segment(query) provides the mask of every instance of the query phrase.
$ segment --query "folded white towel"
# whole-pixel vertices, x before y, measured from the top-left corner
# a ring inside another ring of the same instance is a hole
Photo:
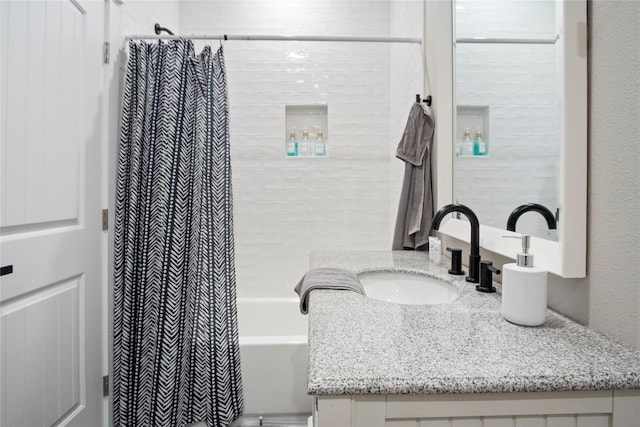
[[[364,289],[360,281],[354,273],[348,270],[333,268],[320,268],[314,269],[307,272],[293,290],[300,296],[300,310],[302,314],[308,314],[308,295],[311,290],[318,289],[349,290],[365,295]]]

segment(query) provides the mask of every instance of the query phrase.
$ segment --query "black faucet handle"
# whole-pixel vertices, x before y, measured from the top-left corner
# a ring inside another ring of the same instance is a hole
[[[481,261],[481,267],[480,284],[476,286],[476,290],[481,292],[490,293],[496,292],[496,289],[493,285],[493,273],[500,274],[501,270],[493,266],[491,261]]]
[[[448,271],[449,274],[456,275],[463,275],[466,273],[462,269],[462,250],[457,248],[452,248],[448,247],[445,249],[451,253],[451,267]]]

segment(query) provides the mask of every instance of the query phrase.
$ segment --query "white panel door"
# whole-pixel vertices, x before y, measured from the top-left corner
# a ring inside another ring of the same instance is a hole
[[[102,424],[101,361],[101,299],[100,156],[102,132],[102,41],[104,33],[104,2],[92,0],[0,0],[1,71],[0,214],[0,264],[3,268],[0,284],[0,427],[67,425],[71,426],[96,427]]]

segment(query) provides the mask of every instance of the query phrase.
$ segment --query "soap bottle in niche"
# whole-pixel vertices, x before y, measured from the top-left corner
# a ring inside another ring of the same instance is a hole
[[[473,141],[471,139],[470,135],[470,131],[467,127],[464,132],[464,135],[462,143],[462,155],[465,156],[471,156],[473,155],[474,147]]]
[[[298,156],[298,143],[296,137],[296,132],[292,129],[289,134],[289,138],[286,143],[286,156],[291,157],[293,157]]]
[[[302,156],[308,156],[311,154],[310,153],[309,132],[305,129],[303,132],[303,137],[299,144],[299,155]]]
[[[473,143],[473,155],[476,156],[483,156],[487,154],[487,150],[486,145],[482,137],[483,135],[481,130],[477,130],[475,134],[475,139]]]
[[[463,145],[462,140],[458,139],[456,140],[455,149],[455,154],[457,157],[463,155]]]
[[[503,264],[502,294],[501,313],[503,318],[512,323],[525,326],[540,326],[546,321],[547,301],[547,271],[533,265],[533,255],[529,253],[530,235],[522,235],[522,252],[517,254],[515,263]],[[504,236],[508,237],[519,238],[514,236]]]
[[[324,135],[322,130],[318,130],[317,134],[317,138],[315,144],[314,151],[314,155],[317,156],[326,156],[327,152],[326,147],[326,143],[324,139]]]

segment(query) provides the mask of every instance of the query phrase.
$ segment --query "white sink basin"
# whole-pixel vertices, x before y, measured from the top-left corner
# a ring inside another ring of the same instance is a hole
[[[460,291],[454,285],[435,278],[424,275],[402,272],[373,271],[359,274],[358,276],[364,288],[367,297],[384,301],[402,304],[421,305],[428,305],[449,303],[460,297]]]

